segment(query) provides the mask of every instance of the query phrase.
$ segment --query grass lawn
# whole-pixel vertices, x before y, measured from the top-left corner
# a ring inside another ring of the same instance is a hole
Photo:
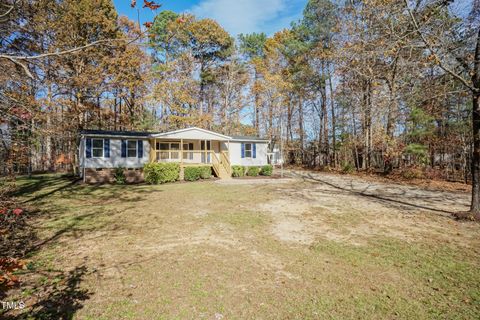
[[[36,249],[30,254],[29,270],[21,271],[24,281],[19,289],[11,291],[4,300],[23,299],[28,308],[3,315],[12,318],[53,319],[260,319],[480,319],[480,224],[456,222],[440,211],[441,201],[430,201],[438,207],[434,210],[414,205],[405,207],[315,181],[298,179],[279,183],[231,183],[205,182],[126,186],[88,186],[74,183],[56,174],[19,179],[21,199],[42,210],[34,224],[38,236]],[[438,197],[461,207],[468,194],[437,193]],[[406,203],[411,200],[406,195],[402,201]],[[448,212],[450,204],[441,208]]]

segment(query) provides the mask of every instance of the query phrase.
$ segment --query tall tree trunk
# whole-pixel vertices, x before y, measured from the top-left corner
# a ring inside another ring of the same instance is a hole
[[[364,97],[363,101],[364,105],[364,150],[363,155],[364,153],[363,169],[369,169],[371,164],[371,147],[372,143],[371,141],[372,137],[371,118],[371,80],[366,80],[364,90]]]
[[[387,80],[387,84],[389,89],[389,102],[387,120],[386,131],[388,138],[393,138],[395,116],[397,111],[396,86],[396,78],[398,62],[398,53],[393,62],[393,67],[391,77]]]
[[[473,149],[471,171],[472,169],[472,193],[471,212],[475,215],[477,219],[480,219],[480,93],[474,93],[472,98],[473,106],[472,122],[473,136]]]
[[[329,150],[329,146],[328,123],[327,99],[326,91],[327,81],[325,75],[327,75],[327,71],[326,73],[325,70],[324,62],[322,62],[322,72],[323,76],[322,83],[322,102],[323,124],[323,132],[324,146],[325,160],[325,164],[328,166],[330,162],[329,155],[330,154]]]
[[[259,135],[259,131],[260,113],[260,108],[259,103],[260,105],[260,98],[256,88],[255,91],[255,106],[254,125],[256,132],[257,135]],[[258,74],[255,66],[254,71],[254,86],[256,86],[258,81]]]
[[[330,94],[331,115],[332,131],[332,142],[333,160],[333,164],[336,169],[337,166],[337,161],[336,140],[336,123],[335,106],[332,79],[329,66],[327,69]]]
[[[300,144],[301,160],[303,165],[304,163],[305,158],[304,155],[304,129],[303,120],[304,122],[303,115],[303,104],[302,99],[303,98],[299,97],[298,105],[299,111],[299,136]]]
[[[472,76],[472,80],[475,91],[473,91],[472,98],[472,118],[473,140],[472,169],[472,193],[471,212],[477,220],[480,220],[480,28],[479,28],[476,41],[476,47],[474,59],[474,67]]]

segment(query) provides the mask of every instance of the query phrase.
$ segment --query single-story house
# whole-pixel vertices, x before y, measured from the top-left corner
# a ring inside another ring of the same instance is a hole
[[[80,173],[86,183],[113,182],[114,168],[125,168],[127,181],[132,182],[139,182],[143,180],[143,166],[148,163],[157,162],[175,162],[180,164],[182,177],[184,166],[206,165],[212,167],[213,173],[218,177],[223,179],[231,177],[231,165],[254,166],[262,166],[268,163],[267,151],[269,141],[261,138],[241,136],[229,136],[195,127],[159,133],[145,132],[119,131],[87,130],[81,131],[79,154]]]

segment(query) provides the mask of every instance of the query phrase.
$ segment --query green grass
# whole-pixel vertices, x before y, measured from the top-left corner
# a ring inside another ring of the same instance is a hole
[[[453,223],[446,219],[430,220],[431,230],[439,230],[433,238],[414,230],[407,240],[371,233],[363,235],[361,245],[342,240],[334,241],[318,233],[311,245],[280,241],[272,231],[281,216],[258,209],[262,203],[291,196],[292,187],[300,190],[309,186],[302,183],[282,186],[269,185],[221,185],[213,182],[155,185],[119,185],[91,186],[73,183],[69,178],[57,174],[18,179],[19,198],[27,204],[41,210],[34,222],[43,245],[29,255],[30,267],[19,274],[25,282],[9,298],[36,299],[54,307],[23,310],[26,318],[57,318],[52,309],[68,307],[64,314],[70,314],[75,319],[166,319],[214,318],[216,313],[230,319],[478,319],[480,314],[480,289],[479,228],[474,225]],[[340,234],[347,234],[353,229],[360,233],[366,224],[371,232],[379,229],[369,212],[349,211],[330,213],[325,207],[314,204],[303,216],[307,225],[314,222]],[[461,234],[463,241],[452,241],[451,234]]]

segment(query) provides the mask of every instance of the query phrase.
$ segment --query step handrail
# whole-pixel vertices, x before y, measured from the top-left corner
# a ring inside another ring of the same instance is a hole
[[[228,158],[225,151],[221,151],[221,155],[222,163],[228,175],[229,174],[230,176],[231,172],[231,167],[229,157]]]

